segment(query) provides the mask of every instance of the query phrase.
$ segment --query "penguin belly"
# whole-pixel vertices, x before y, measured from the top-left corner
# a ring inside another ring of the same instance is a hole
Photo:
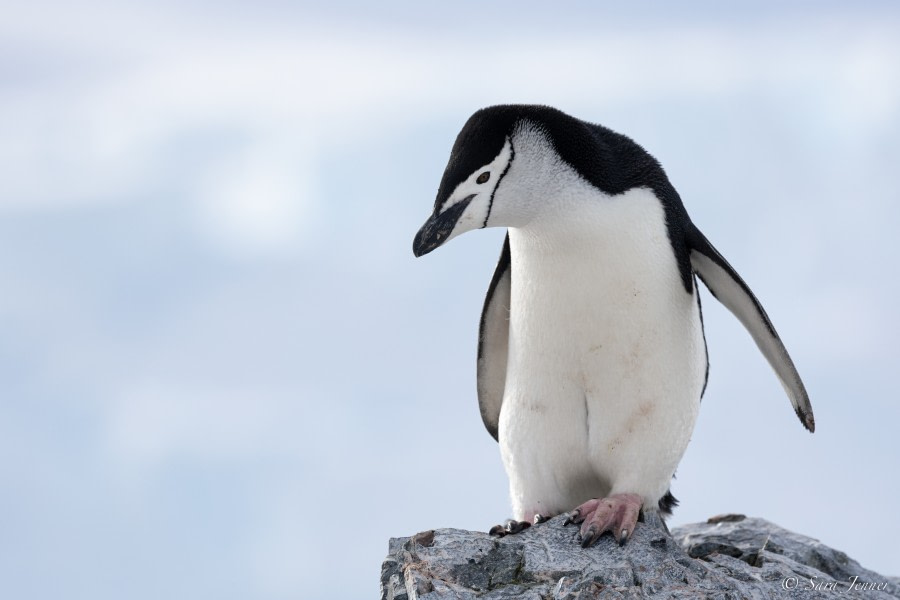
[[[651,190],[641,188],[597,201],[596,194],[575,194],[561,202],[566,209],[509,231],[512,262],[507,376],[499,422],[500,451],[509,479],[514,519],[531,520],[536,513],[548,516],[566,511],[592,498],[630,492],[643,498],[645,509],[654,509],[668,487],[693,431],[705,379],[707,360],[696,288],[686,292],[668,236],[663,208]]]

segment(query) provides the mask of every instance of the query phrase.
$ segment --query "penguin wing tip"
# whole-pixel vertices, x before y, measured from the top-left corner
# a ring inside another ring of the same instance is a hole
[[[812,412],[798,410],[797,413],[802,425],[811,433],[815,433],[815,420]]]

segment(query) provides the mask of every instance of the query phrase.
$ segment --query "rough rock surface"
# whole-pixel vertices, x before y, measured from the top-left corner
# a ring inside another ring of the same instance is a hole
[[[866,569],[840,551],[834,550],[811,538],[787,531],[765,520],[729,514],[701,523],[683,526],[669,534],[659,521],[638,524],[631,540],[622,548],[607,534],[593,547],[585,550],[575,541],[576,526],[564,527],[562,515],[519,534],[497,539],[485,533],[443,528],[389,541],[389,554],[382,565],[381,600],[484,599],[686,598],[755,599],[814,598],[852,598],[875,600],[900,598],[900,578],[881,575]]]

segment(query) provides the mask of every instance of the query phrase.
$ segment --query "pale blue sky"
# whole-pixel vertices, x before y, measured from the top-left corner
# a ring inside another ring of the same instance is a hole
[[[7,3],[0,26],[0,590],[3,598],[374,598],[388,538],[436,527],[486,528],[509,515],[506,482],[496,445],[480,424],[475,396],[474,357],[479,310],[503,231],[474,232],[417,261],[411,253],[412,236],[429,212],[454,136],[471,111],[498,102],[543,102],[628,134],[661,160],[696,223],[748,281],[777,325],[809,389],[819,428],[813,437],[802,430],[773,374],[739,324],[707,294],[704,303],[712,373],[695,435],[677,475],[675,525],[723,512],[744,512],[824,540],[874,569],[899,574],[896,464],[900,451],[897,371],[900,123],[900,12],[893,3],[769,3],[736,9],[705,1],[675,10],[660,2],[626,10],[581,2],[547,9],[520,3],[456,3],[450,14],[409,2],[321,6],[286,3]]]

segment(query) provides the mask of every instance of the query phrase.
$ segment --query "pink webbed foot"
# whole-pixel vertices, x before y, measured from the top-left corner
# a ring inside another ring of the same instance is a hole
[[[565,524],[574,523],[581,524],[580,533],[582,548],[592,546],[605,532],[609,531],[620,545],[624,544],[633,532],[637,522],[643,502],[642,497],[636,494],[616,494],[607,498],[593,499],[581,505],[568,514]]]

